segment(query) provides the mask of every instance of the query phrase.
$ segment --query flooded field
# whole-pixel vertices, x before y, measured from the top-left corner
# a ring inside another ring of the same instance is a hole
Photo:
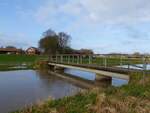
[[[20,70],[16,71],[10,71],[0,72],[0,113],[8,113],[8,112],[23,108],[23,107],[46,100],[50,97],[56,99],[61,98],[65,96],[70,96],[75,94],[79,92],[83,89],[84,89],[82,81],[75,83],[73,83],[77,81],[71,81],[67,80],[62,77],[51,74],[46,73],[48,72],[29,70]],[[70,69],[66,69],[65,72],[66,73],[76,77],[80,77],[91,82],[92,83],[94,83],[96,74],[92,73]],[[120,86],[128,83],[128,81],[115,78],[112,78],[112,81],[105,83],[109,85]],[[100,83],[99,85],[98,83],[99,87],[101,87]]]
[[[50,97],[57,99],[57,98],[61,98],[61,97],[73,95],[81,90],[81,88],[70,83],[56,76],[50,75],[46,73],[41,72],[32,70],[23,70],[21,71],[16,71],[0,72],[0,113],[7,113],[11,111],[19,109],[27,105],[29,105],[33,103],[37,103],[37,102],[45,100]]]

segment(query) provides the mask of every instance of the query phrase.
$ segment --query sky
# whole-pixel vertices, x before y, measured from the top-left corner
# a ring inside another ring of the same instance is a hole
[[[150,31],[150,0],[0,0],[0,47],[3,46],[11,45],[15,46],[19,48],[26,48],[32,46],[38,47],[38,40],[42,37],[42,33],[48,29],[51,29],[57,32],[65,32],[72,36],[70,46],[76,49],[87,48],[92,49],[96,53],[111,53],[115,52],[124,53],[130,53],[137,52],[146,53],[150,53]]]

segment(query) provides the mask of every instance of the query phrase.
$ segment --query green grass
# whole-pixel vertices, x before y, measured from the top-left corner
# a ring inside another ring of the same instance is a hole
[[[0,64],[5,64],[9,63],[7,64],[12,63],[19,63],[17,64],[22,63],[32,63],[41,58],[45,57],[45,56],[31,55],[0,55]]]
[[[96,102],[96,93],[92,92],[88,92],[84,93],[80,93],[75,96],[70,97],[66,97],[62,99],[60,99],[53,101],[54,100],[50,101],[51,100],[44,102],[46,103],[42,103],[42,105],[38,106],[40,105],[33,106],[30,108],[25,109],[25,110],[13,112],[11,113],[57,113],[56,111],[57,109],[58,113],[65,113],[63,112],[68,113],[89,113],[88,108],[87,104],[88,105],[93,104]]]
[[[139,98],[145,98],[149,100],[150,100],[150,75],[148,74],[144,76],[143,75],[143,74],[139,72],[137,73],[132,73],[130,77],[130,81],[128,85],[124,85],[124,86],[118,88],[114,87],[111,87],[106,90],[106,94],[108,94],[112,95],[117,94],[115,95],[120,94],[122,96],[133,96]]]
[[[10,70],[9,67],[18,66],[19,65],[26,64],[27,66],[27,68],[31,68],[37,61],[42,60],[46,60],[49,58],[46,56],[32,55],[7,55],[1,54],[0,57],[0,70]]]

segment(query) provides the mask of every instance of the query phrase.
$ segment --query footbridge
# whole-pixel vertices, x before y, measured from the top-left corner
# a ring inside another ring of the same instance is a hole
[[[90,55],[68,54],[56,54],[58,55],[53,55],[49,56],[49,60],[48,65],[54,69],[55,70],[66,68],[74,69],[96,73],[96,78],[101,80],[102,79],[109,79],[113,77],[114,78],[126,79],[129,80],[129,74],[130,72],[145,71],[146,69],[147,64],[146,60],[147,61],[145,57],[139,58],[134,58],[122,56],[118,57],[109,57],[97,55]],[[143,64],[140,66],[136,65],[138,64]]]

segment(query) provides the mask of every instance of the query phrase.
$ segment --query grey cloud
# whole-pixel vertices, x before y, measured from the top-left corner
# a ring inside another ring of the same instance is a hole
[[[58,18],[58,20],[67,16],[71,16],[82,20],[83,19],[87,18],[85,19],[89,20],[89,24],[92,22],[99,23],[99,22],[103,23],[116,24],[121,23],[130,24],[134,23],[145,22],[150,21],[150,1],[148,0],[75,0],[77,1],[69,0],[65,1],[67,2],[61,3],[60,4],[58,3],[52,2],[51,0],[47,0],[47,2],[46,3],[41,5],[41,7],[36,10],[35,13],[37,20],[41,22],[44,22],[49,20],[49,22],[56,19],[55,17],[58,15],[60,15],[60,18]],[[60,14],[65,14],[63,15]]]
[[[121,29],[123,29],[128,38],[130,38],[132,40],[133,38],[133,41],[138,40],[150,40],[150,36],[148,31],[144,29],[140,29],[139,27],[133,26],[125,26]]]

